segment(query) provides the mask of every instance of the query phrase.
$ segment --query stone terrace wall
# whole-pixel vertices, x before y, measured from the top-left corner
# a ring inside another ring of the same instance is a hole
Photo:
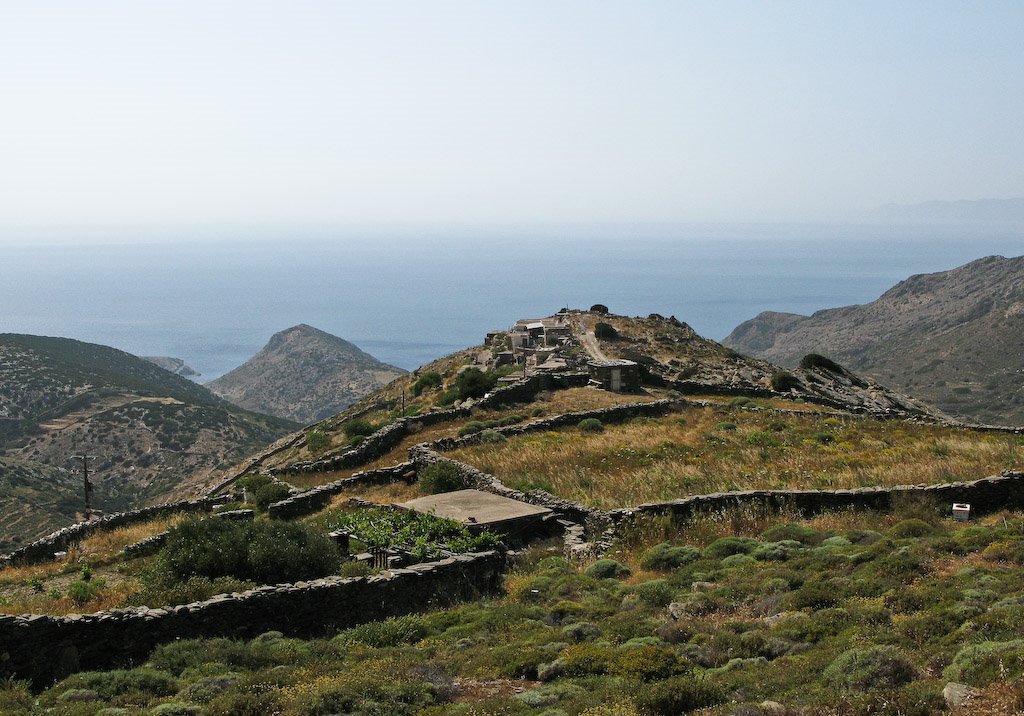
[[[110,514],[95,520],[76,523],[60,529],[9,554],[0,557],[0,566],[33,564],[53,560],[55,552],[62,551],[95,533],[111,530],[179,513],[196,513],[209,512],[215,507],[226,502],[228,498],[203,498],[198,500],[177,502],[143,508],[134,511]]]
[[[314,461],[301,462],[267,471],[273,475],[282,475],[304,473],[326,472],[358,466],[376,459],[386,454],[403,440],[406,435],[413,433],[421,428],[471,415],[470,408],[454,408],[448,410],[431,412],[416,416],[401,418],[379,429],[367,437],[357,446],[341,453],[324,457]]]
[[[218,596],[203,602],[159,609],[139,608],[114,610],[95,614],[54,617],[36,615],[0,616],[0,676],[30,679],[39,687],[79,670],[102,669],[140,663],[156,645],[177,639],[220,636],[247,639],[273,629],[297,638],[324,635],[369,621],[415,612],[430,607],[498,592],[505,563],[503,553],[492,551],[458,556],[399,569],[377,576],[353,578],[332,577],[293,584],[262,587],[242,593]]]
[[[312,488],[270,505],[267,510],[271,519],[292,519],[319,511],[328,505],[334,496],[350,488],[361,485],[378,485],[389,484],[402,478],[415,468],[411,462],[405,462],[398,465],[370,471],[356,473],[349,477]]]
[[[659,417],[688,404],[684,401],[660,400],[644,403],[635,403],[598,409],[563,414],[522,424],[501,427],[493,429],[506,437],[544,431],[567,426],[574,426],[584,419],[594,418],[609,423],[620,422],[637,417]],[[443,438],[429,444],[430,448],[440,451],[448,451],[479,443],[482,437],[480,432],[460,438]]]
[[[1003,509],[1024,507],[1024,471],[1007,471],[1000,475],[972,481],[940,484],[865,488],[826,491],[820,490],[773,490],[732,492],[693,496],[665,502],[643,504],[634,508],[615,510],[608,514],[617,523],[640,516],[668,515],[676,519],[684,519],[698,513],[752,505],[794,509],[808,514],[852,508],[861,509],[888,510],[903,497],[920,497],[941,505],[950,506],[955,502],[971,504],[972,514],[987,513]]]

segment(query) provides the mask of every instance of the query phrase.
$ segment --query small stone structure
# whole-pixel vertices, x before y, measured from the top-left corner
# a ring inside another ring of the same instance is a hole
[[[398,505],[398,507],[416,512],[454,520],[461,523],[471,531],[480,531],[487,529],[501,534],[524,535],[538,531],[542,522],[553,513],[550,509],[475,489],[465,489],[421,497]]]
[[[641,384],[640,367],[636,362],[622,359],[589,361],[587,365],[590,373],[591,379],[599,384],[602,389],[614,392],[639,392]]]

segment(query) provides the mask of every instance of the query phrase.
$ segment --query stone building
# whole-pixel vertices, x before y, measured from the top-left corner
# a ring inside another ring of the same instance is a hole
[[[639,392],[641,383],[639,365],[633,361],[618,359],[617,360],[591,361],[587,364],[591,380],[598,383],[603,389],[615,392]]]

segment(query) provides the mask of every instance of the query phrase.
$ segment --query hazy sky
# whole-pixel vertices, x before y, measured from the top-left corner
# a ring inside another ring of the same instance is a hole
[[[163,226],[346,226],[361,224],[816,220],[842,218],[890,202],[1024,195],[1024,1],[695,2],[514,1],[492,2],[192,1],[0,1],[0,239],[52,228]]]

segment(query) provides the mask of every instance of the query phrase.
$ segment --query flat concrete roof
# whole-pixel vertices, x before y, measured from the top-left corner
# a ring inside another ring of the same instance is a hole
[[[479,490],[466,489],[418,498],[401,504],[400,507],[423,513],[431,513],[436,516],[455,520],[466,525],[490,525],[538,517],[551,513],[550,509],[533,505]]]

